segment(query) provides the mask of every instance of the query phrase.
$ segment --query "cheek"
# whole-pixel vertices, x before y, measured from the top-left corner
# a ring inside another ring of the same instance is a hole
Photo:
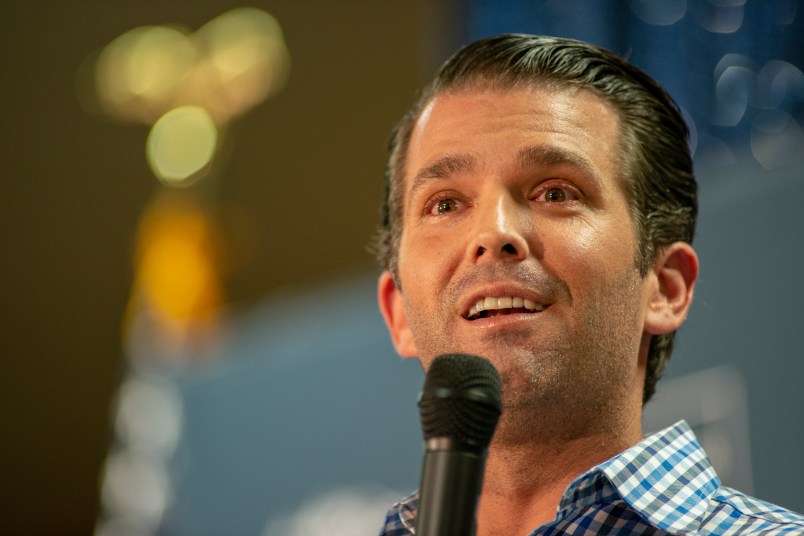
[[[603,284],[606,280],[621,277],[626,273],[635,270],[635,242],[631,228],[610,220],[576,220],[557,230],[550,242],[557,253],[553,258],[555,263],[561,263],[561,267],[555,266],[569,279],[574,279],[576,288]],[[545,262],[550,264],[550,255],[547,251]]]
[[[420,248],[415,251],[401,246],[399,256],[399,275],[403,293],[406,298],[406,306],[409,316],[414,312],[420,310],[424,307],[429,307],[426,302],[426,297],[432,293],[430,282],[433,277],[430,255],[425,252]],[[413,311],[408,309],[412,307]]]
[[[574,243],[574,249],[579,261],[584,258],[588,258],[600,250],[601,244],[599,239],[600,231],[591,225],[584,224],[573,230],[571,235]]]
[[[546,265],[561,264],[560,269],[568,274],[580,272],[586,273],[595,270],[606,247],[601,241],[600,230],[593,222],[578,221],[568,221],[547,228],[543,227],[539,230],[545,250],[545,256],[544,261]]]
[[[400,244],[399,262],[400,274],[403,287],[407,284],[409,289],[415,288],[430,288],[444,286],[458,265],[461,257],[460,252],[460,246],[456,240],[446,239],[442,236],[429,236],[424,233],[419,233],[414,236],[404,236]]]

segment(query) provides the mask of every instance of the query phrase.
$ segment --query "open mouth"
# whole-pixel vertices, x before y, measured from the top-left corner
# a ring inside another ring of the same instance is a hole
[[[465,318],[470,321],[484,318],[490,318],[500,315],[504,315],[520,313],[535,313],[543,310],[544,306],[531,300],[520,297],[511,296],[513,297],[487,297],[479,299],[470,309],[466,314]]]

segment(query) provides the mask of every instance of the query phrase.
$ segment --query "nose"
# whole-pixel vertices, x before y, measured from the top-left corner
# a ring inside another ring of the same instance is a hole
[[[500,196],[484,208],[476,207],[477,227],[468,252],[474,262],[484,262],[488,260],[503,260],[509,262],[518,262],[526,259],[529,254],[529,248],[525,230],[530,227],[529,213],[507,193]]]

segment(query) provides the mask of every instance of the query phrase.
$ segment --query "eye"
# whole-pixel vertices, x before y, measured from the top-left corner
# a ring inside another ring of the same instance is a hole
[[[433,198],[428,204],[425,213],[432,215],[439,215],[451,213],[457,211],[462,208],[463,203],[456,198],[445,195],[446,196]]]
[[[554,187],[547,190],[544,194],[544,200],[549,203],[557,202],[561,202],[565,201],[567,196],[565,190],[555,187]]]
[[[440,214],[451,212],[457,210],[458,206],[457,200],[449,198],[451,199],[443,199],[437,202],[435,206],[435,211]]]
[[[548,204],[558,204],[576,201],[580,200],[580,195],[577,190],[572,187],[563,185],[553,185],[540,190],[535,197],[536,201],[541,201]]]

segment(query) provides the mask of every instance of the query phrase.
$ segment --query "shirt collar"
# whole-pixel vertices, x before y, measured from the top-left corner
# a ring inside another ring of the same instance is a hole
[[[697,530],[708,508],[708,501],[720,485],[720,481],[691,429],[684,420],[649,437],[618,455],[595,467],[575,479],[564,494],[559,506],[557,518],[561,519],[580,508],[594,503],[616,498],[621,499],[655,526],[669,532],[691,533]]]

